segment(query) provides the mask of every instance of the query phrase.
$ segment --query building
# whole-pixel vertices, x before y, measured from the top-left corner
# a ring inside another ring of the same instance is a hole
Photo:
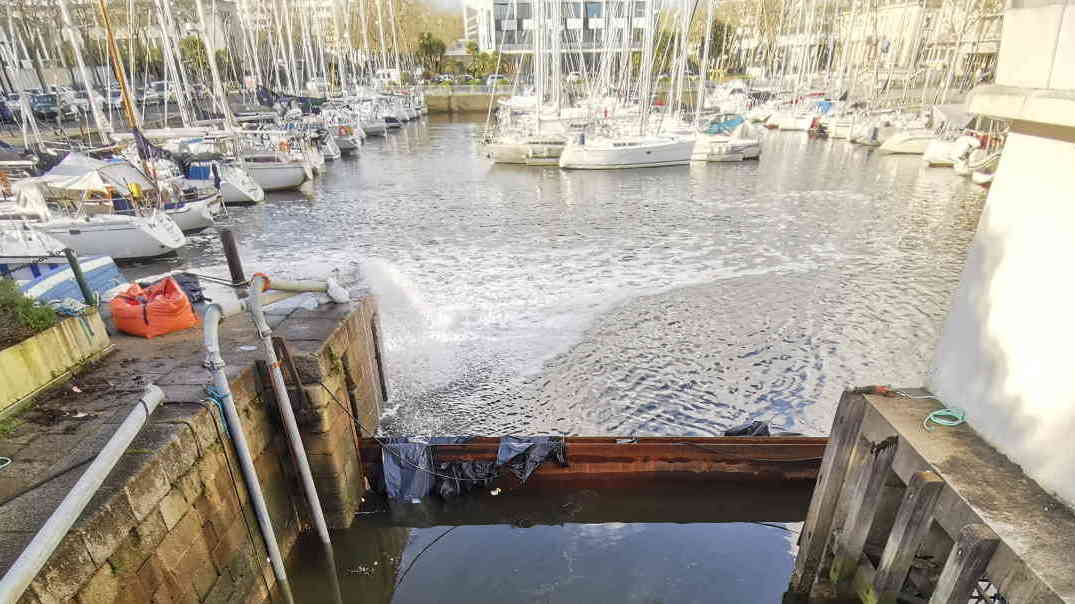
[[[600,2],[556,2],[547,0],[540,6],[532,0],[509,2],[498,0],[464,0],[463,17],[466,40],[476,42],[482,52],[498,51],[507,54],[521,55],[534,52],[535,32],[539,28],[537,9],[542,9],[545,23],[559,23],[548,31],[558,31],[560,35],[560,48],[563,53],[589,55],[642,50],[646,29],[655,22],[656,5],[650,0],[612,0]]]

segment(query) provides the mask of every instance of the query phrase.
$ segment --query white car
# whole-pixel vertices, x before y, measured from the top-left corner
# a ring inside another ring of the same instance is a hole
[[[486,85],[491,87],[496,86],[502,84],[506,84],[510,82],[509,78],[507,76],[500,74],[490,74],[486,79]]]

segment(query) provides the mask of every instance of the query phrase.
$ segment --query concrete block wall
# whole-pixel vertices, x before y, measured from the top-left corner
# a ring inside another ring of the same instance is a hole
[[[1037,483],[1075,509],[1075,454],[1067,441],[1075,428],[1075,388],[1071,384],[1072,368],[1070,342],[1075,336],[1075,318],[1070,309],[1075,286],[1061,275],[1075,252],[1075,84],[1075,3],[1065,0],[1012,0],[1005,13],[996,85],[976,88],[969,107],[974,112],[1009,121],[1010,130],[935,356],[929,386],[948,405],[966,409],[968,423],[995,448],[1016,463]]]
[[[216,406],[210,402],[193,403],[200,398],[205,374],[193,332],[173,348],[184,360],[163,379],[168,404],[160,407],[19,602],[24,604],[195,603],[264,603],[275,583],[235,456]],[[365,425],[375,430],[381,396],[371,324],[377,312],[371,298],[350,304],[297,310],[270,317],[278,334],[288,338],[293,358],[303,370],[304,387],[310,395],[309,409],[296,409],[326,515],[333,528],[350,526],[365,488],[350,413],[361,416]],[[229,380],[270,511],[280,548],[286,556],[308,523],[304,500],[279,421],[271,386],[261,381],[253,363],[229,365]],[[31,492],[0,510],[5,514],[36,514],[42,523],[55,505],[41,505],[45,497]],[[250,341],[251,328],[240,320],[226,322],[223,337],[227,350]],[[126,402],[86,444],[90,453],[103,444],[130,409]],[[79,475],[78,471],[52,482],[53,498],[61,497]],[[0,536],[11,529],[0,520]]]

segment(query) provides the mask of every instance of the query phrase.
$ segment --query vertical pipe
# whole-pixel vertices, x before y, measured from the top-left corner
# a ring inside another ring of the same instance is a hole
[[[238,250],[238,246],[233,231],[227,227],[220,230],[220,238],[232,281],[233,287],[246,282],[246,279],[241,260]]]
[[[203,319],[204,325],[204,343],[206,350],[205,366],[210,370],[214,387],[220,395],[220,402],[231,439],[240,463],[241,470],[266,548],[275,577],[287,603],[294,604],[294,600],[281,553],[280,553],[271,520],[238,412],[236,408],[224,370],[225,364],[220,353],[218,334],[218,326],[222,316],[222,311],[220,305],[212,304],[207,308]]]
[[[253,321],[264,346],[266,358],[277,399],[278,406],[291,449],[297,465],[315,527],[322,542],[328,545],[331,541],[320,501],[287,390],[272,340],[272,331],[265,319],[261,309],[259,297],[262,290],[269,286],[268,278],[256,274],[251,281],[248,302]]]
[[[45,523],[0,580],[0,604],[13,604],[17,602],[68,532],[130,444],[138,434],[154,410],[163,400],[164,394],[156,385],[147,386],[144,394]]]
[[[70,248],[65,248],[63,251],[84,299],[85,303],[90,306],[95,306],[97,302],[96,296],[88,284],[86,280],[75,252]]]

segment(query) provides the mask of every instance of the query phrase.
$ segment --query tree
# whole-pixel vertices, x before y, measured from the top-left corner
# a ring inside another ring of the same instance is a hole
[[[424,67],[435,73],[440,73],[442,63],[446,50],[446,46],[444,42],[436,37],[430,32],[424,32],[419,37],[416,54]]]
[[[203,78],[208,65],[208,55],[204,44],[200,38],[196,36],[190,36],[180,40],[179,46],[182,60]]]

